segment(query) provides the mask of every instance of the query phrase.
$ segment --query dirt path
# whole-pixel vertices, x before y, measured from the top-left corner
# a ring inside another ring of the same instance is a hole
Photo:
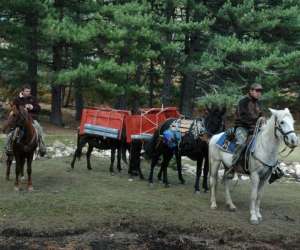
[[[112,249],[127,249],[160,250],[219,249],[297,249],[300,243],[300,239],[291,238],[287,239],[272,239],[258,240],[246,235],[240,231],[229,231],[223,234],[208,232],[197,233],[178,231],[168,228],[155,230],[155,227],[143,224],[135,225],[132,224],[131,226],[125,225],[113,230],[98,229],[92,232],[76,231],[63,231],[53,234],[45,232],[33,233],[29,231],[19,231],[16,229],[7,229],[2,232],[0,239],[0,249],[24,250],[27,249],[58,249],[62,250],[89,249],[101,249],[105,250]]]

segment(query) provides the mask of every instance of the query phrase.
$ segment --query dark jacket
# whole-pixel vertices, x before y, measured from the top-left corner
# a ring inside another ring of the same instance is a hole
[[[258,118],[262,116],[262,111],[261,106],[259,101],[255,99],[248,95],[247,95],[239,101],[238,108],[237,106],[236,112],[235,127],[243,127],[247,129],[253,130],[255,127]]]
[[[40,112],[41,108],[35,97],[33,96],[24,97],[20,94],[19,96],[14,99],[13,104],[14,105],[18,106],[17,107],[21,106],[25,106],[26,104],[30,104],[34,107],[33,108],[32,110],[28,110],[29,114],[31,114],[31,115],[33,119],[37,119],[38,113]]]

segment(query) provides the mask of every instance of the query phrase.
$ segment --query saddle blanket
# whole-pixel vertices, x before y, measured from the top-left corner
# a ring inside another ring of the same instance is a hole
[[[229,153],[233,154],[235,150],[236,146],[236,142],[235,140],[231,140],[227,137],[229,137],[229,134],[225,132],[224,132],[217,142],[216,144],[224,151],[228,153]],[[250,151],[250,152],[254,152],[254,147],[256,142],[256,138],[254,138],[250,140],[250,144],[248,144],[246,148],[251,150]]]

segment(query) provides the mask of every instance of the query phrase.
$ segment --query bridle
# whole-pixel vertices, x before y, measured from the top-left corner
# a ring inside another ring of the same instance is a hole
[[[279,123],[278,124],[278,120],[276,116],[275,118],[275,122],[274,133],[276,139],[278,139],[278,135],[276,133],[278,130],[283,137],[284,141],[284,142],[286,146],[293,149],[294,148],[296,147],[290,147],[290,146],[287,140],[288,138],[287,136],[292,133],[295,133],[295,130],[291,130],[287,132],[283,131],[283,130]]]

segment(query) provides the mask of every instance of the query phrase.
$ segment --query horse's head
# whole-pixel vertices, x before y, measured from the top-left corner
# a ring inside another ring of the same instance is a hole
[[[281,138],[288,147],[293,148],[297,146],[298,146],[298,138],[295,132],[294,127],[294,121],[293,117],[288,108],[283,109],[285,110],[281,110],[269,109],[274,117],[275,117],[275,135],[277,138]]]
[[[6,122],[6,127],[12,128],[17,127],[24,127],[27,121],[28,123],[31,119],[31,118],[24,106],[19,106],[13,105],[12,109],[10,113]]]
[[[214,106],[210,108],[207,105],[207,115],[205,118],[205,123],[206,131],[211,135],[216,134],[220,132],[224,131],[225,127],[224,116],[226,112],[226,107],[221,108],[223,109],[218,108],[220,107]]]

